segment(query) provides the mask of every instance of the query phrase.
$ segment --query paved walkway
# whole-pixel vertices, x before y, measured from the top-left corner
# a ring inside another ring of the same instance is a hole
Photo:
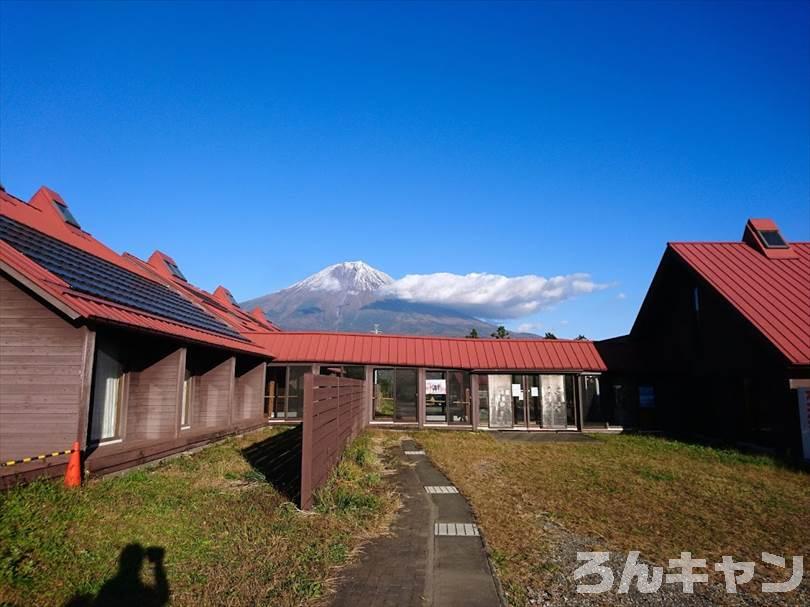
[[[366,546],[359,561],[341,573],[336,594],[331,607],[497,607],[501,605],[483,545],[466,499],[454,490],[449,480],[437,470],[424,453],[406,454],[422,450],[411,441],[402,441],[399,453],[400,460],[396,480],[403,502],[403,507],[392,524],[390,536],[379,538]]]

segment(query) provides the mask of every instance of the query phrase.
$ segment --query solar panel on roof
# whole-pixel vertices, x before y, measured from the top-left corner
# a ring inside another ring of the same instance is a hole
[[[186,325],[244,341],[242,336],[222,322],[196,306],[165,286],[39,232],[4,216],[0,216],[0,238],[43,267],[67,282],[72,289],[125,305]]]

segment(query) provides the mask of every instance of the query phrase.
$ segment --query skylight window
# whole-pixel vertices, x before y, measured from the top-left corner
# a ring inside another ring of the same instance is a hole
[[[758,235],[766,248],[788,248],[788,245],[782,237],[778,230],[758,230]]]
[[[64,221],[69,224],[81,230],[79,223],[68,208],[68,207],[54,200],[53,202],[54,206],[57,210]]]
[[[165,264],[173,275],[178,278],[182,280],[187,282],[187,280],[176,264],[168,260],[165,260]]]

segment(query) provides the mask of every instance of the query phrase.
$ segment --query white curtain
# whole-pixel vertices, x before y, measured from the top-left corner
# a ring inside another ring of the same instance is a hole
[[[190,426],[190,407],[191,395],[191,386],[192,378],[190,372],[186,369],[182,390],[181,428]]]
[[[96,360],[95,384],[93,402],[93,410],[90,437],[92,441],[101,441],[115,438],[117,434],[119,412],[121,380],[123,373],[123,368],[120,362],[102,350],[97,348]]]

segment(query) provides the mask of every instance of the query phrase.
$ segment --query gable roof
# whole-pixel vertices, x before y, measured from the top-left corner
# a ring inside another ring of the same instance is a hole
[[[28,204],[0,190],[0,266],[15,278],[36,291],[72,319],[89,318],[166,334],[179,338],[266,356],[268,351],[253,343],[238,329],[228,323],[133,259],[116,253],[73,224],[67,222],[57,205],[66,205],[59,195],[42,187]]]
[[[315,362],[430,367],[475,370],[605,371],[606,367],[593,343],[587,340],[505,339],[480,339],[322,332],[278,332],[251,336],[254,340],[268,347],[275,354],[277,362]]]
[[[810,243],[790,243],[791,257],[768,257],[747,242],[678,242],[667,246],[701,276],[773,344],[793,365],[810,365]]]

